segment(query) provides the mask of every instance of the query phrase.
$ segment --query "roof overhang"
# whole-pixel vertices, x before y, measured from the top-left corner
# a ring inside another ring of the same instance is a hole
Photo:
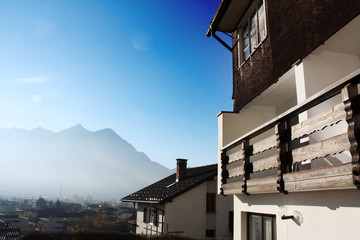
[[[217,31],[231,33],[236,29],[238,24],[242,17],[245,13],[252,2],[252,0],[222,0],[211,22],[206,34],[209,37]]]
[[[127,202],[142,203],[154,204],[158,204],[161,202],[159,201],[149,201],[143,200],[127,199],[121,199],[122,202]]]

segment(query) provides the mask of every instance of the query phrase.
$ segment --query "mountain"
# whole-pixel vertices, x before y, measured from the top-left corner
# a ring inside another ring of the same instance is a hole
[[[81,196],[91,196],[95,199],[101,200],[112,199],[118,199],[172,173],[172,171],[161,165],[152,161],[143,153],[138,151],[129,143],[118,135],[111,129],[105,129],[93,132],[86,129],[80,125],[72,127],[56,133],[42,128],[37,128],[30,131],[15,128],[9,129],[0,129],[0,164],[1,168],[0,181],[0,194],[27,196],[39,196],[62,197],[77,194]]]

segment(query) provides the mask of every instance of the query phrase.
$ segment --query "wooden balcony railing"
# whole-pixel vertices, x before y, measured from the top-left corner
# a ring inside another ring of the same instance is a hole
[[[221,190],[223,194],[253,194],[277,192],[284,193],[302,191],[308,191],[338,189],[352,189],[360,188],[360,166],[359,162],[360,142],[360,100],[357,85],[360,81],[360,69],[328,87],[307,100],[225,146],[221,150]],[[311,162],[317,159],[340,153],[344,151],[349,151],[351,155],[351,160],[341,164],[298,171],[297,166],[305,161]],[[349,126],[345,133],[310,144],[300,144],[299,138],[310,137],[314,133],[345,120]],[[314,107],[338,94],[341,94],[341,103],[300,123],[293,124],[291,119],[297,119],[299,114]],[[273,130],[273,134],[256,142],[261,134],[267,133]],[[265,157],[261,157],[266,152],[271,153]],[[256,155],[261,158],[254,161]],[[260,174],[267,171],[269,174]]]

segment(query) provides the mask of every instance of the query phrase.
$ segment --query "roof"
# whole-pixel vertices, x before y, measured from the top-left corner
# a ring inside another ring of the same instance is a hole
[[[127,196],[120,200],[127,202],[133,202],[156,203],[162,203],[170,201],[174,198],[184,193],[205,182],[213,179],[217,174],[217,164],[199,167],[191,168],[186,168],[186,177],[177,182],[176,181],[176,173],[169,176],[142,189]]]
[[[217,31],[232,33],[237,27],[239,21],[242,17],[253,1],[251,0],[222,0],[211,22],[206,34],[208,37]]]

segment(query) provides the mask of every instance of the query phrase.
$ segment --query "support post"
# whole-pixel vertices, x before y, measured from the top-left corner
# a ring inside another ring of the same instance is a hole
[[[221,154],[221,185],[222,185],[227,183],[227,179],[229,176],[228,169],[227,171],[227,166],[229,161],[229,157],[226,155],[226,151],[222,151]],[[223,196],[224,194],[224,192],[222,186],[220,188],[220,191]]]
[[[352,158],[351,160],[352,164],[353,181],[357,188],[360,189],[360,162],[359,164],[360,146],[359,142],[360,140],[360,103],[358,90],[356,84],[348,84],[341,90],[342,96],[342,100],[344,104],[344,108],[346,112],[346,120],[348,124],[348,137],[350,144],[350,151]]]
[[[277,174],[277,190],[281,193],[287,194],[288,193],[285,189],[285,184],[283,178],[283,174],[288,172],[290,171],[291,161],[291,155],[289,151],[288,150],[289,145],[288,143],[291,138],[290,139],[288,128],[288,123],[285,121],[280,121],[275,127],[275,132],[277,144],[276,146],[277,150],[278,171]]]
[[[250,195],[247,191],[247,180],[251,179],[250,178],[251,167],[250,162],[250,156],[248,148],[249,148],[249,139],[245,139],[242,143],[242,149],[244,158],[243,163],[244,174],[243,178],[242,193],[246,195]]]

